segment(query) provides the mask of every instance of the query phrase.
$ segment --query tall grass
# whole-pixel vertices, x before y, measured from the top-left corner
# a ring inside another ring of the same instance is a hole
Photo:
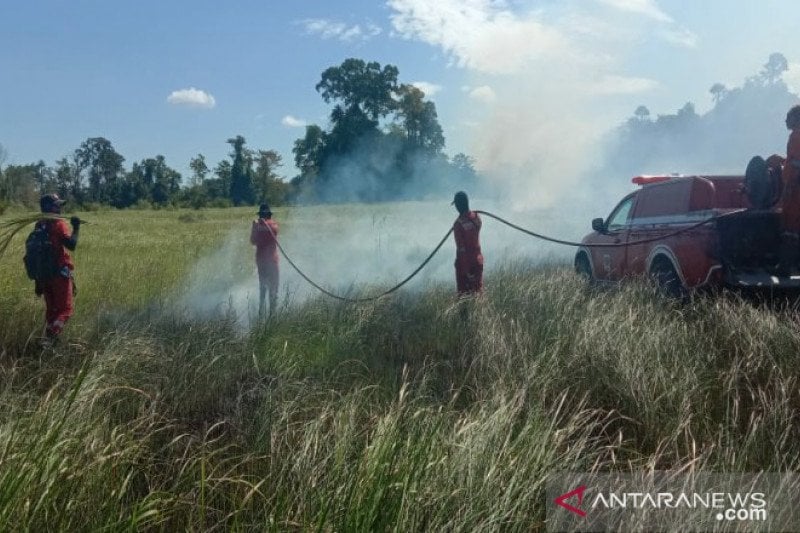
[[[798,388],[800,337],[793,312],[763,309],[729,296],[677,306],[636,284],[617,291],[590,294],[566,268],[532,268],[518,263],[489,277],[484,297],[456,302],[449,287],[438,286],[357,308],[314,299],[243,336],[228,319],[200,321],[171,316],[108,317],[96,323],[89,339],[49,356],[8,356],[3,360],[0,425],[0,521],[22,530],[178,529],[361,530],[542,530],[545,518],[544,483],[560,471],[618,471],[679,468],[733,472],[797,470],[800,465],[800,393]]]
[[[800,466],[800,317],[792,311],[764,308],[731,295],[699,299],[683,307],[660,298],[647,286],[634,283],[615,291],[589,293],[568,267],[510,264],[487,277],[487,292],[477,299],[455,300],[451,285],[434,284],[367,305],[350,306],[318,298],[280,312],[276,319],[245,333],[232,315],[199,319],[172,312],[166,300],[199,257],[226,235],[232,223],[247,225],[251,209],[193,213],[165,211],[142,213],[97,212],[77,251],[78,311],[63,345],[54,353],[37,349],[42,309],[21,269],[21,257],[0,263],[0,522],[9,530],[399,530],[544,530],[544,484],[558,472],[681,469],[733,472],[797,470]]]

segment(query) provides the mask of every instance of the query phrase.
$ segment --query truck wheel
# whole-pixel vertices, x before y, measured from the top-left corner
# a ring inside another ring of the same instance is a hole
[[[655,282],[660,292],[670,298],[685,300],[688,294],[671,262],[663,258],[656,261],[652,267],[650,273],[651,277]]]
[[[596,285],[596,281],[593,275],[590,263],[585,254],[581,253],[576,257],[575,264],[575,270],[579,277],[585,279],[589,287],[593,287]]]

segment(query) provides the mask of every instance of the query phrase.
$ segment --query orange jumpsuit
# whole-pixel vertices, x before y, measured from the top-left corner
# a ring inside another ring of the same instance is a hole
[[[479,234],[481,227],[481,220],[477,213],[469,211],[457,218],[453,227],[455,241],[457,250],[455,264],[457,288],[459,294],[466,294],[480,292],[483,287],[482,279],[484,262],[479,241]]]
[[[787,146],[787,154],[782,171],[783,193],[781,198],[782,216],[781,220],[784,232],[800,234],[800,129],[794,129],[790,135]]]
[[[46,306],[46,330],[49,336],[56,336],[61,334],[66,323],[72,315],[74,310],[73,303],[73,284],[72,273],[74,266],[71,258],[64,245],[64,241],[70,238],[69,228],[63,219],[37,222],[37,225],[46,225],[52,249],[55,255],[55,259],[59,272],[53,277],[39,284],[37,292],[43,295]]]
[[[256,245],[256,261],[259,277],[260,284],[269,288],[271,298],[277,297],[279,278],[279,270],[278,263],[279,259],[276,239],[279,229],[278,223],[271,219],[262,218],[253,222],[251,230],[250,239],[251,244]]]

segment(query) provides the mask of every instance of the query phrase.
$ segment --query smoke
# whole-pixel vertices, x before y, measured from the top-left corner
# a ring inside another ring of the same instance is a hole
[[[292,260],[312,279],[328,289],[344,295],[365,295],[377,293],[402,280],[421,264],[452,225],[458,214],[448,201],[414,201],[379,204],[348,204],[293,207],[275,216],[280,226],[279,239]],[[258,286],[253,247],[249,243],[250,220],[244,218],[231,231],[217,250],[199,261],[192,270],[177,305],[180,310],[199,317],[229,316],[245,328],[257,317]],[[515,259],[524,259],[530,262],[570,261],[575,249],[545,243],[506,227],[484,216],[481,240],[487,273]],[[434,258],[403,290],[419,291],[440,283],[455,290],[454,265],[455,247],[452,235]],[[579,224],[565,225],[552,210],[533,209],[508,215],[512,221],[539,231],[571,239],[580,239],[589,229],[589,220],[581,220]],[[279,306],[284,309],[300,304],[312,297],[323,296],[300,277],[281,256]],[[479,196],[471,198],[471,207],[506,215],[505,206]]]

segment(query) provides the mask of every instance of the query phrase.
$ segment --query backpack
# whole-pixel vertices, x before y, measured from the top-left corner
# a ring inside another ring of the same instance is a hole
[[[37,223],[34,229],[29,235],[25,242],[26,253],[23,259],[28,277],[32,280],[40,282],[49,280],[56,276],[59,270],[54,249],[51,242],[49,232],[49,225],[46,223]]]

